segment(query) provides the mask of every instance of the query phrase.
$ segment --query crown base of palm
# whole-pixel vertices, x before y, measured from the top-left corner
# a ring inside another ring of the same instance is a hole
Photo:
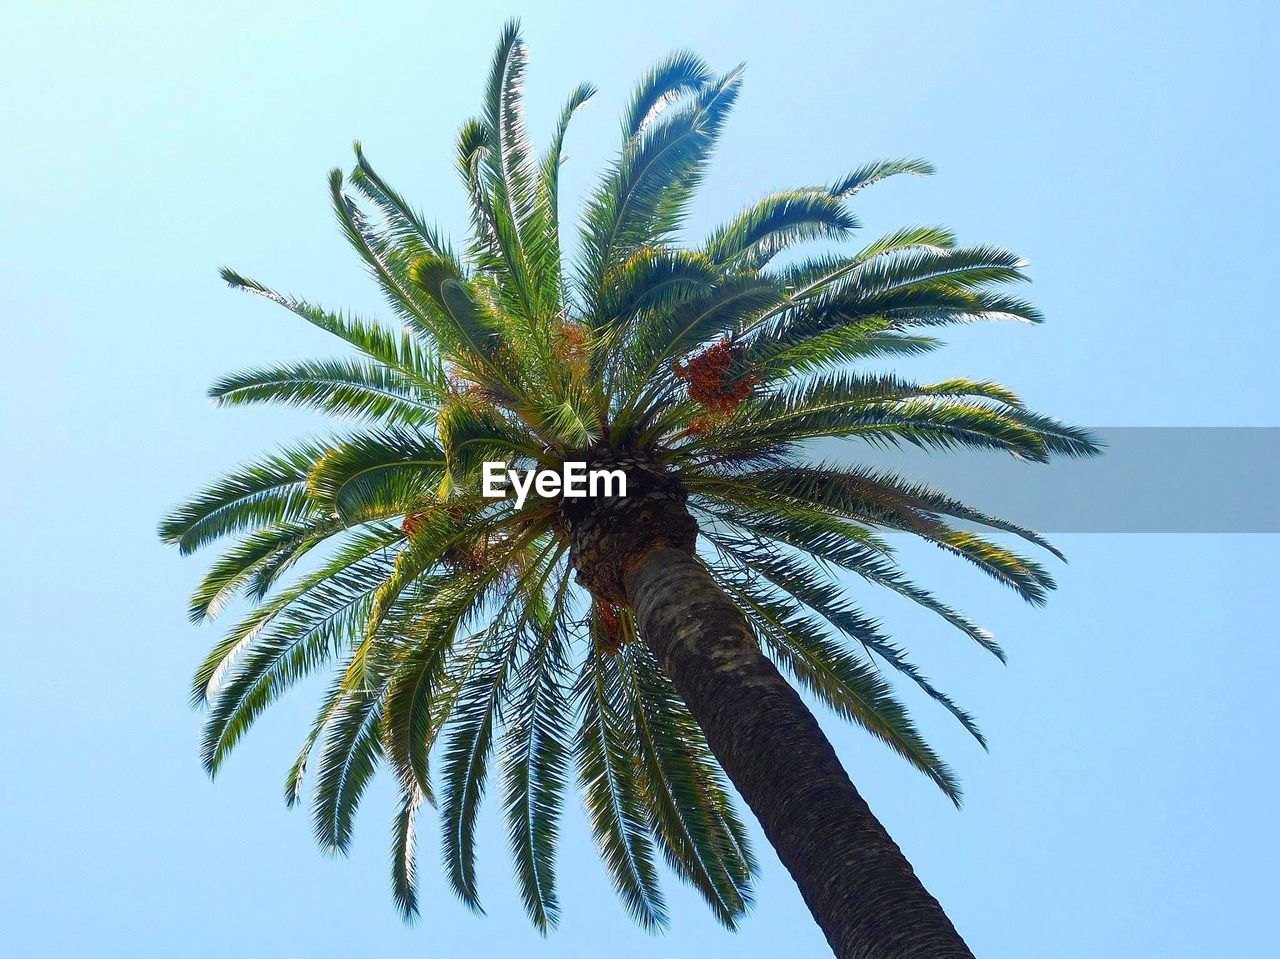
[[[626,495],[560,500],[559,513],[570,543],[570,559],[579,583],[598,601],[616,606],[628,606],[626,580],[649,550],[665,546],[696,554],[698,524],[687,509],[688,492],[678,478],[661,467],[653,458],[632,453],[597,456],[591,466],[617,470],[626,476]]]

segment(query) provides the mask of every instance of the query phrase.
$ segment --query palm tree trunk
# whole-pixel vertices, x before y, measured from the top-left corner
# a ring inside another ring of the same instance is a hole
[[[973,956],[935,899],[925,890],[906,858],[857,792],[813,715],[760,648],[745,618],[688,550],[656,545],[631,564],[623,584],[640,632],[680,692],[731,780],[753,811],[839,959],[946,959]]]

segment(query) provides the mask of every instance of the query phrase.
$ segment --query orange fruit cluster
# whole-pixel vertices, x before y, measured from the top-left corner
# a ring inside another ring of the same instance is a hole
[[[401,524],[401,528],[406,537],[413,537],[426,521],[429,514],[424,510],[405,515]]]
[[[472,540],[456,542],[446,548],[441,557],[442,562],[456,570],[477,573],[490,568],[496,562],[511,562],[511,558],[498,548],[501,544],[500,540],[491,541],[489,533],[485,533]],[[461,523],[468,511],[468,505],[457,501],[446,503],[431,503],[418,510],[405,515],[400,526],[407,538],[413,538],[433,515],[438,515],[442,510]],[[501,575],[506,578],[512,572],[505,568]]]
[[[621,612],[615,604],[604,601],[597,598],[594,602],[595,615],[600,628],[596,633],[597,646],[600,651],[610,656],[616,656],[621,649],[622,641],[622,631]]]
[[[588,365],[587,332],[580,324],[566,321],[558,324],[553,331],[554,354],[575,374],[585,374]]]
[[[484,399],[484,392],[482,387],[456,370],[449,370],[446,375],[446,384],[448,400],[453,403],[480,405]]]
[[[674,375],[679,379],[687,381],[689,397],[706,410],[707,415],[696,419],[692,427],[695,432],[703,431],[718,421],[728,418],[751,393],[758,382],[755,376],[743,377],[732,383],[727,382],[734,357],[733,348],[726,338],[691,357],[686,363],[673,361]]]

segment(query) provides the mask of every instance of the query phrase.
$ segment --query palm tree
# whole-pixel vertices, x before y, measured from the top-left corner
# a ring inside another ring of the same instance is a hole
[[[810,440],[830,437],[933,448],[980,447],[1035,461],[1095,452],[1089,435],[1029,410],[1004,386],[961,378],[925,385],[857,368],[860,361],[917,354],[939,345],[926,331],[944,324],[1001,318],[1039,322],[1035,308],[1000,288],[1025,278],[1023,261],[999,247],[960,247],[945,228],[905,228],[851,251],[799,257],[798,243],[845,240],[859,226],[847,201],[889,175],[930,173],[919,159],[869,163],[832,183],[766,195],[693,247],[676,240],[741,82],[740,68],[719,76],[688,52],[668,57],[642,78],[623,116],[623,146],[587,202],[574,265],[561,257],[558,177],[568,121],[594,92],[584,84],[568,98],[546,153],[536,154],[526,134],[521,103],[527,53],[513,23],[498,43],[480,115],[461,127],[456,161],[471,204],[470,242],[457,251],[357,153],[354,170],[330,174],[333,207],[345,235],[377,283],[400,329],[323,309],[226,270],[229,285],[265,297],[354,347],[353,355],[233,373],[211,389],[220,405],[286,403],[357,421],[350,431],[290,446],[226,474],[163,521],[162,537],[188,553],[224,536],[238,537],[194,591],[191,618],[205,621],[239,595],[249,609],[197,669],[191,696],[206,709],[202,761],[213,775],[255,719],[287,686],[323,668],[334,677],[284,786],[292,806],[312,769],[314,833],[326,850],[346,851],[358,802],[377,766],[386,765],[400,785],[392,857],[394,899],[408,918],[416,913],[414,838],[421,803],[439,804],[447,880],[476,909],[475,820],[494,760],[518,883],[530,919],[545,932],[559,917],[554,868],[562,801],[575,770],[600,852],[625,909],[646,928],[666,923],[657,860],[698,889],[721,922],[732,928],[749,906],[755,864],[727,785],[738,788],[839,957],[970,956],[965,944],[847,777],[820,726],[782,670],[817,699],[886,743],[960,804],[955,776],[921,736],[885,677],[886,667],[918,686],[982,741],[973,719],[926,679],[873,619],[840,597],[846,571],[927,607],[989,652],[1002,656],[990,634],[904,576],[883,533],[904,530],[964,559],[1038,605],[1053,584],[1046,570],[974,529],[1011,533],[1053,552],[1039,536],[886,471],[817,459]],[[514,468],[558,470],[571,461],[624,473],[628,495],[483,497],[482,464],[499,461]]]

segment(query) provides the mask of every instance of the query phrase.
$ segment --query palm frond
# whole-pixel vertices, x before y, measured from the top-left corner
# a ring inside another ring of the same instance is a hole
[[[669,867],[700,892],[720,922],[733,929],[751,904],[750,883],[755,866],[746,843],[745,833],[730,803],[722,772],[714,761],[699,729],[676,691],[646,648],[634,635],[634,622],[628,618],[625,628],[632,634],[617,662],[631,708],[653,835],[659,840]]]
[[[662,244],[681,225],[688,202],[701,179],[702,171],[740,89],[741,70],[732,71],[699,91],[690,103],[644,130],[624,147],[622,155],[595,195],[588,208],[584,240],[583,281],[589,304],[596,304],[604,294],[606,279],[612,268],[639,249]]]
[[[668,924],[665,902],[657,882],[653,844],[649,832],[643,793],[634,766],[636,734],[623,697],[623,686],[616,661],[595,651],[589,654],[577,683],[576,693],[582,717],[576,748],[579,779],[595,837],[615,889],[631,917],[646,929],[659,929]]]
[[[564,628],[564,609],[570,581],[563,572],[551,602],[534,617],[526,651],[514,675],[513,704],[506,717],[504,737],[504,808],[521,897],[534,926],[545,933],[560,917],[554,869],[561,807],[568,769],[569,753],[561,736],[569,721],[569,701],[561,684],[568,660],[568,637]]]
[[[920,158],[908,158],[883,161],[873,161],[857,168],[834,183],[829,189],[833,195],[842,198],[847,198],[880,181],[894,175],[909,174],[920,176],[928,176],[936,172],[932,164]]]
[[[418,915],[416,844],[417,817],[423,797],[415,788],[402,792],[400,807],[394,822],[391,852],[393,898],[399,911],[406,920],[411,921]]]
[[[681,96],[699,92],[714,80],[714,75],[704,60],[689,51],[678,51],[665,58],[648,71],[638,84],[623,115],[622,125],[624,142],[637,137],[675,100]]]
[[[160,524],[160,536],[166,542],[177,546],[183,554],[192,552],[220,537],[252,529],[320,518],[322,514],[307,497],[307,478],[314,464],[326,452],[323,444],[312,442],[291,446],[232,471],[171,512]]]
[[[866,729],[932,780],[958,807],[962,793],[952,771],[920,736],[903,705],[895,698],[890,687],[870,663],[835,642],[818,621],[804,614],[796,603],[770,595],[747,578],[721,570],[718,578],[729,593],[752,615],[765,646],[784,669],[839,714]]]
[[[221,378],[209,389],[209,395],[220,405],[231,406],[270,403],[313,409],[339,417],[425,427],[431,423],[442,395],[424,390],[421,385],[386,366],[353,360],[317,360],[242,371]]]

